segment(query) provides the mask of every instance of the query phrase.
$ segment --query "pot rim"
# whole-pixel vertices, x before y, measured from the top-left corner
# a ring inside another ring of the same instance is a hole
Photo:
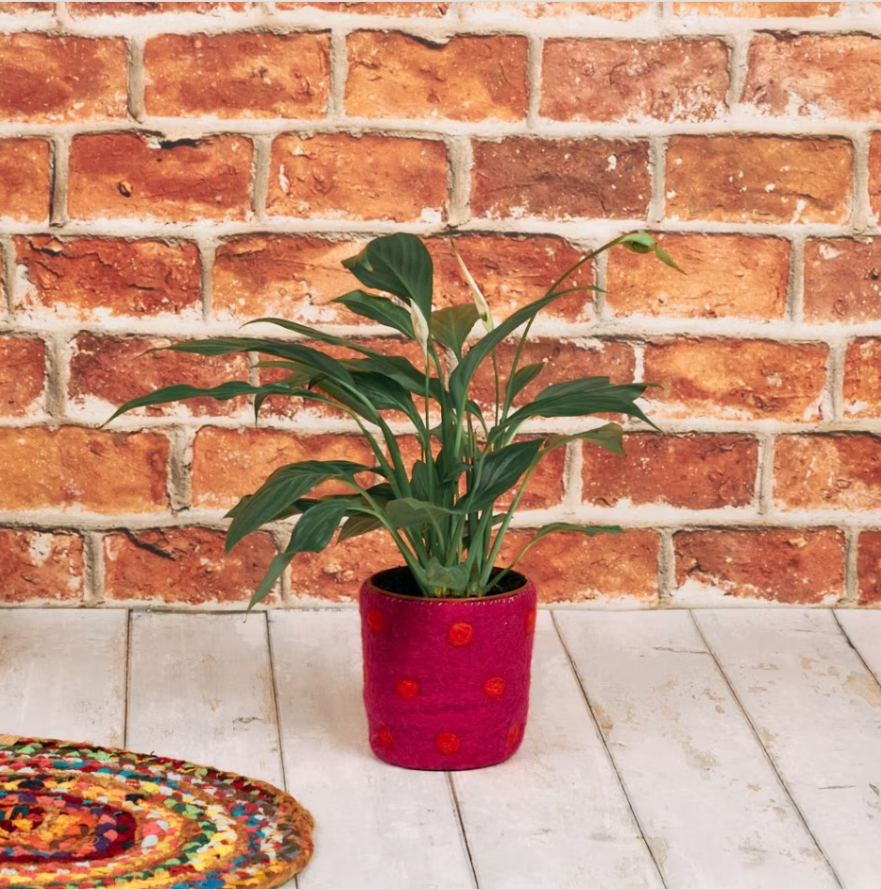
[[[378,575],[398,569],[406,569],[407,565],[387,568],[373,573],[364,580],[363,585],[368,586],[371,590],[388,597],[417,603],[432,604],[442,604],[446,603],[461,604],[477,604],[511,598],[522,594],[534,586],[531,580],[525,575],[512,569],[510,574],[518,576],[523,579],[523,583],[513,590],[498,594],[475,597],[428,597],[412,596],[388,591],[377,584],[374,580]]]

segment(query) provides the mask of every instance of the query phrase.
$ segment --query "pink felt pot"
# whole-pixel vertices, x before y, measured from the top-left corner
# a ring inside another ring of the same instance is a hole
[[[383,591],[384,579],[399,569],[373,575],[361,586],[360,603],[364,665],[364,696],[371,749],[380,759],[401,767],[430,770],[461,770],[489,766],[511,758],[522,742],[527,717],[531,661],[536,615],[536,589],[522,576],[523,585],[506,594],[474,599],[426,599]]]

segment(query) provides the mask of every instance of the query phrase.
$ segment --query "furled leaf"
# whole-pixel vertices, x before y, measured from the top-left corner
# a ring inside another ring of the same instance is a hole
[[[476,306],[469,304],[451,306],[432,312],[430,323],[431,332],[435,339],[452,350],[459,360],[462,356],[462,347],[464,343],[479,317]]]
[[[683,270],[679,267],[668,253],[662,249],[656,240],[646,233],[633,233],[621,237],[619,241],[623,246],[632,252],[641,254],[654,253],[663,263],[684,274]]]
[[[351,271],[361,283],[393,294],[408,302],[415,302],[426,318],[430,317],[431,311],[433,264],[429,253],[419,238],[406,232],[375,238],[356,256],[343,261],[343,265]]]

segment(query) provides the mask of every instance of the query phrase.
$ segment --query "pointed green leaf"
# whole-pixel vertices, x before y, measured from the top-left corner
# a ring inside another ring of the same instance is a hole
[[[451,349],[459,360],[462,356],[462,346],[479,318],[478,311],[474,305],[454,305],[433,312],[430,321],[430,328],[432,336],[439,342]]]
[[[389,501],[386,507],[386,515],[390,522],[397,528],[433,523],[437,523],[444,518],[454,514],[455,511],[444,508],[430,502],[413,498],[403,498]]]
[[[426,575],[428,582],[431,587],[448,591],[449,595],[459,595],[466,589],[469,578],[469,569],[464,565],[460,564],[453,566],[443,566],[435,557],[431,557],[426,568]]]
[[[510,402],[520,392],[533,381],[544,368],[546,364],[545,362],[537,362],[520,367],[509,380],[507,386],[507,397]]]
[[[514,443],[491,453],[484,459],[477,487],[460,502],[459,508],[467,512],[490,507],[495,500],[515,485],[522,475],[529,467],[543,445],[542,439],[532,439]]]
[[[545,438],[545,447],[551,449],[559,447],[571,441],[582,440],[589,442],[613,453],[624,456],[625,452],[622,444],[623,429],[619,424],[612,422],[595,429],[569,435],[553,435]]]
[[[341,303],[356,314],[392,328],[404,334],[411,339],[415,338],[410,313],[405,309],[393,303],[390,299],[362,291],[356,290],[337,298],[331,302]]]

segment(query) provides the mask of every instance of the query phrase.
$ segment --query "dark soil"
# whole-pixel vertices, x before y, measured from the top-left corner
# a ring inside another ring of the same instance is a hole
[[[410,569],[405,566],[377,572],[373,577],[373,582],[375,586],[384,591],[400,595],[421,598],[422,595]],[[518,589],[527,583],[527,579],[521,574],[515,571],[510,571],[501,580],[500,584],[490,589],[488,596],[506,594]],[[497,568],[492,571],[494,576],[501,572],[502,568]]]

